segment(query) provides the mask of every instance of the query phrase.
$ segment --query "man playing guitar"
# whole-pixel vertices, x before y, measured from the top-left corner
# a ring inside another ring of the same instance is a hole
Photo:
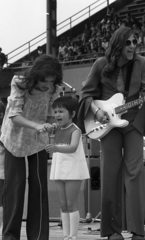
[[[101,157],[101,207],[101,236],[106,237],[110,240],[123,240],[122,231],[126,222],[125,230],[132,232],[132,240],[139,240],[144,239],[144,183],[143,176],[144,172],[143,161],[143,134],[145,130],[145,106],[144,102],[145,96],[145,58],[135,53],[137,42],[131,29],[127,27],[120,27],[115,31],[110,40],[108,48],[104,57],[99,58],[95,61],[81,92],[80,107],[78,117],[78,123],[83,132],[85,131],[90,138],[96,139],[101,138],[101,148],[102,152]],[[123,188],[125,199],[125,206],[123,209],[122,198]],[[124,225],[122,217],[124,208],[126,210]],[[93,128],[90,124],[94,123]]]

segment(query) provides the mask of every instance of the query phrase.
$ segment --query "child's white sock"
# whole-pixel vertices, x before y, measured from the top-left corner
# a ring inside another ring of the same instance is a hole
[[[63,232],[64,240],[67,240],[69,235],[70,235],[70,218],[69,213],[66,213],[62,212],[61,214],[62,222]]]
[[[71,212],[70,215],[70,239],[74,239],[73,240],[77,239],[77,235],[79,226],[79,222],[80,216],[79,211],[74,211],[76,212]]]

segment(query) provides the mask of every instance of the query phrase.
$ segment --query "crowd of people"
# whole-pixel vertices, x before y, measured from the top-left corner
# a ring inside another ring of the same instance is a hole
[[[62,38],[60,43],[58,45],[58,59],[62,62],[71,62],[72,65],[73,61],[77,62],[75,63],[81,63],[88,62],[88,58],[91,61],[95,61],[96,58],[104,55],[109,43],[110,39],[113,34],[119,27],[123,26],[127,26],[132,28],[138,43],[137,47],[140,49],[141,46],[145,46],[145,17],[143,16],[141,24],[135,17],[134,17],[129,13],[126,14],[126,17],[124,21],[120,19],[119,19],[118,15],[114,13],[114,9],[109,6],[107,9],[107,13],[105,18],[104,18],[99,22],[97,22],[97,23],[93,21],[89,24],[85,24],[83,32],[77,37],[73,39],[69,37],[65,38],[65,37]]]

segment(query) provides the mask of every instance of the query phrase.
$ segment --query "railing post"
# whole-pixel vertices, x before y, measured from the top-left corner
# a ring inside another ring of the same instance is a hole
[[[90,11],[91,13],[90,9],[90,5],[89,8],[89,24],[90,22]]]
[[[70,17],[70,37],[71,39],[72,31],[72,19],[71,21],[72,17]]]
[[[28,43],[28,59],[30,62],[30,40]]]

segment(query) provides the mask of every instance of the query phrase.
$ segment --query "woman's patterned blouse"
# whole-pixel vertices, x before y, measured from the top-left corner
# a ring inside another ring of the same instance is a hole
[[[27,90],[21,90],[17,84],[22,84],[22,79],[17,76],[14,76],[11,83],[11,93],[8,98],[8,102],[2,126],[2,130],[1,139],[6,149],[11,152],[14,156],[18,157],[22,157],[31,155],[36,153],[44,149],[46,144],[48,143],[48,133],[38,133],[34,130],[29,128],[21,127],[17,125],[12,122],[11,118],[18,115],[21,115],[27,119],[39,123],[46,123],[48,115],[52,117],[52,103],[56,97],[58,97],[57,93],[51,94],[53,89],[49,89],[46,91],[41,91],[34,89],[31,96]]]

